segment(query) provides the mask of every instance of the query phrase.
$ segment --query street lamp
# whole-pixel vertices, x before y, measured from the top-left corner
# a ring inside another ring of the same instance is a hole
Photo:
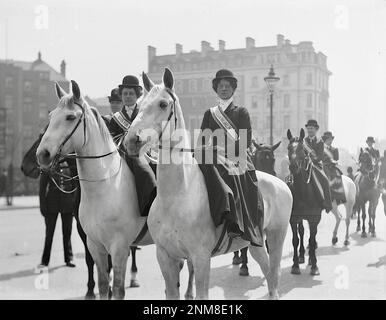
[[[271,65],[269,72],[267,77],[264,78],[265,81],[269,90],[270,96],[270,144],[272,147],[273,143],[273,96],[275,85],[280,79],[279,77],[275,76],[275,71],[274,73],[273,65]]]

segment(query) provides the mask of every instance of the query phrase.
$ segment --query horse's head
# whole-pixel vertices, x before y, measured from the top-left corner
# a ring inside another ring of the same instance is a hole
[[[256,168],[259,170],[275,175],[274,164],[275,166],[275,160],[274,151],[278,148],[281,143],[281,141],[272,146],[265,144],[259,144],[255,141],[253,141],[254,147],[256,148],[255,151],[252,156],[253,162]]]
[[[129,129],[123,143],[129,155],[138,155],[141,149],[147,146],[154,146],[163,138],[170,137],[170,124],[176,121],[177,117],[176,111],[180,113],[178,99],[174,91],[174,78],[172,72],[166,67],[163,76],[163,80],[161,84],[155,85],[145,73],[142,74],[144,86],[146,91],[144,98],[141,102],[138,114]]]
[[[67,94],[57,83],[55,85],[56,93],[59,99],[59,102],[56,108],[50,112],[49,119],[49,124],[45,132],[37,149],[36,154],[39,165],[44,169],[48,169],[54,165],[55,165],[54,160],[58,158],[58,156],[64,156],[75,150],[77,146],[75,141],[81,141],[84,137],[83,128],[84,124],[82,120],[85,119],[85,108],[78,84],[72,80],[71,83],[71,93]]]
[[[303,127],[300,131],[300,133],[299,137],[293,137],[291,132],[288,128],[287,133],[287,137],[289,141],[288,148],[288,158],[290,163],[289,168],[292,174],[295,174],[299,172],[306,157],[306,156],[303,145],[304,141],[305,133]]]

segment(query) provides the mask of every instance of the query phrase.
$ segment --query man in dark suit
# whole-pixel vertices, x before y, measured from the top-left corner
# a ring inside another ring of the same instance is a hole
[[[316,120],[310,119],[305,126],[307,130],[307,137],[305,137],[305,146],[308,151],[308,154],[314,166],[313,172],[311,176],[311,181],[314,185],[320,197],[321,204],[323,209],[325,209],[327,213],[332,210],[332,203],[330,190],[329,181],[323,169],[324,143],[321,139],[316,136],[319,126]]]
[[[44,248],[40,266],[45,268],[49,263],[52,244],[57,218],[60,212],[62,223],[64,258],[65,262],[68,267],[76,267],[72,262],[73,256],[71,242],[71,238],[73,215],[76,208],[76,184],[73,180],[67,181],[63,176],[57,176],[50,178],[48,174],[43,172],[40,178],[39,194],[40,206],[40,210],[45,220],[46,230]],[[67,176],[71,176],[71,172],[66,160],[58,165],[60,167],[56,170],[61,174]]]

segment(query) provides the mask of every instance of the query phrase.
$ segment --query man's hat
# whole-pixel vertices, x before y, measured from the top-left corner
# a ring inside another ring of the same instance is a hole
[[[218,71],[217,71],[214,80],[213,78],[213,82],[216,81],[218,81],[222,79],[231,79],[237,82],[237,79],[236,79],[231,71],[226,69],[222,69]]]
[[[368,138],[367,136],[366,143],[368,142],[375,143],[375,141],[374,137],[370,136]]]
[[[318,129],[319,129],[319,126],[316,120],[312,119],[308,120],[308,121],[305,126],[307,128],[308,126],[312,126]]]
[[[323,141],[327,141],[325,140],[332,138],[330,139],[334,139],[334,136],[333,136],[331,131],[328,131],[324,132],[324,133],[321,138],[322,138]]]
[[[111,92],[111,96],[108,96],[109,102],[115,101],[120,102],[122,101],[121,96],[119,94],[119,90],[118,88],[114,88]]]
[[[121,92],[123,88],[143,88],[139,85],[139,81],[138,78],[132,75],[128,75],[123,78],[122,83],[123,84],[119,85],[119,92]]]

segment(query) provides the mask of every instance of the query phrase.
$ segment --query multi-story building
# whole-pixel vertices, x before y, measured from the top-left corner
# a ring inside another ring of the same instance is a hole
[[[41,131],[48,122],[48,113],[56,106],[58,102],[54,88],[54,82],[58,82],[65,90],[69,90],[69,82],[65,79],[66,65],[63,60],[60,66],[60,72],[58,72],[42,60],[40,51],[38,57],[35,61],[31,62],[8,60],[0,60],[0,167],[7,169],[11,163],[14,167],[15,193],[25,193],[36,191],[36,182],[30,179],[26,179],[21,175],[20,168],[22,158],[24,154],[31,146],[38,136]]]
[[[330,72],[327,67],[327,57],[323,53],[315,51],[312,41],[302,41],[294,45],[280,33],[275,45],[257,47],[253,38],[247,37],[244,49],[226,49],[225,41],[219,40],[217,51],[206,41],[201,41],[201,50],[184,53],[182,44],[176,44],[176,50],[174,54],[157,56],[155,47],[148,46],[148,70],[150,77],[156,81],[160,81],[165,66],[169,67],[174,73],[176,79],[175,89],[183,109],[186,124],[191,129],[199,128],[204,111],[210,107],[216,104],[216,96],[212,88],[212,80],[217,70],[224,68],[230,69],[238,79],[238,86],[235,96],[236,104],[247,107],[250,113],[254,135],[259,142],[269,142],[270,128],[270,114],[269,93],[264,79],[268,74],[270,66],[273,65],[276,75],[280,77],[274,95],[273,120],[273,128],[274,142],[280,140],[284,142],[277,153],[277,158],[283,157],[286,152],[286,130],[290,128],[294,135],[298,135],[300,128],[304,127],[307,119],[314,118],[318,120],[321,132],[328,129],[328,103],[329,93],[328,88]]]

